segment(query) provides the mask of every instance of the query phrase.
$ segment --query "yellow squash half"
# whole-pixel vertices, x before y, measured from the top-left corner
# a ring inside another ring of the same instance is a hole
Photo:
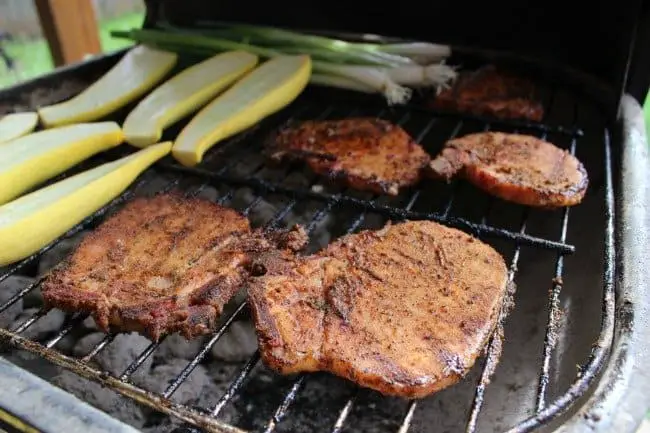
[[[97,120],[135,100],[160,82],[176,63],[177,55],[173,53],[159,50],[142,45],[139,45],[127,52],[113,68],[82,92],[69,100],[61,103],[40,108],[38,113],[44,126],[49,128],[73,123],[86,122]]]
[[[278,56],[264,63],[235,84],[198,113],[181,132],[174,144],[172,151],[173,157],[186,166],[194,166],[201,161],[204,153],[216,143],[246,129],[292,102],[302,91],[308,83],[311,72],[311,61],[309,56]]]
[[[0,145],[0,204],[4,203],[97,153],[116,146],[123,142],[123,134],[118,124],[114,122],[99,122],[73,125],[33,133]]]
[[[159,141],[165,128],[202,107],[238,79],[257,65],[258,59],[256,55],[241,51],[233,51],[220,54],[193,66],[183,71],[164,83],[143,99],[127,117],[123,126],[126,142],[138,147],[144,147]]]
[[[38,115],[33,112],[25,112],[21,113],[15,113],[6,115],[0,119],[0,144],[28,134],[34,130],[38,122]]]
[[[169,153],[171,146],[171,141],[151,146],[114,162],[108,163],[66,179],[17,199],[0,207],[0,267],[30,256],[60,236],[123,192],[143,171],[157,160]]]

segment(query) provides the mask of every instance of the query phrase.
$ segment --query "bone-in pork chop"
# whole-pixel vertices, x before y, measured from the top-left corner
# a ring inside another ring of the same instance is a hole
[[[501,256],[489,246],[460,231],[426,221],[416,221],[387,226],[378,231],[367,231],[343,237],[316,254],[308,257],[297,257],[292,254],[273,254],[260,261],[266,272],[263,276],[253,278],[249,288],[249,299],[257,329],[262,358],[268,366],[283,374],[302,372],[327,371],[388,395],[420,398],[457,382],[472,366],[495,326],[498,314],[507,294],[507,269]]]
[[[47,305],[70,311],[90,312],[98,325],[104,330],[137,331],[157,341],[163,334],[179,331],[188,339],[212,331],[224,306],[242,286],[248,275],[247,268],[255,252],[271,248],[270,242],[259,234],[251,232],[248,220],[235,211],[202,199],[184,198],[175,194],[165,194],[150,198],[139,198],[132,201],[85,238],[73,254],[47,277],[42,292]]]
[[[318,121],[308,121],[284,128],[274,137],[269,146],[269,152],[273,159],[291,158],[304,160],[314,172],[334,179],[341,180],[348,186],[356,189],[391,195],[397,195],[402,187],[414,185],[420,180],[422,171],[430,160],[429,155],[400,127],[384,120],[371,118],[353,118],[342,120]]]
[[[567,151],[561,149],[550,143],[528,135],[493,132],[471,134],[448,141],[440,155],[430,163],[432,177],[448,180],[459,174],[478,187],[500,198],[525,205],[546,208],[553,208],[576,205],[583,199],[588,185],[588,175],[582,163]]]
[[[539,122],[543,120],[544,111],[541,103],[537,101],[535,86],[528,80],[503,69],[498,69],[493,65],[489,65],[474,71],[461,73],[451,88],[444,90],[433,99],[432,108],[484,116],[489,116],[504,119],[526,119]]]

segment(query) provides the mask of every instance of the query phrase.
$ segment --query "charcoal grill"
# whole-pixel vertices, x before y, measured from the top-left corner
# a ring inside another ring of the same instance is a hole
[[[549,6],[527,14],[513,2],[492,3],[488,10],[461,11],[461,5],[441,5],[437,13],[464,17],[472,31],[462,32],[438,21],[432,30],[424,17],[400,11],[359,23],[344,13],[344,2],[327,2],[327,8],[311,5],[309,10],[278,16],[283,2],[263,5],[251,12],[237,2],[219,1],[219,7],[198,1],[172,2],[150,1],[145,26],[154,26],[165,17],[190,26],[218,15],[220,19],[354,33],[354,39],[367,32],[454,43],[455,59],[466,66],[496,60],[519,66],[539,80],[546,111],[544,123],[499,120],[430,111],[416,101],[407,106],[387,107],[381,98],[309,87],[291,106],[209,152],[201,166],[186,169],[169,157],[148,170],[122,195],[33,256],[0,270],[0,282],[16,274],[34,273],[33,264],[62,241],[95,226],[131,198],[176,189],[193,196],[216,189],[215,201],[242,210],[257,226],[282,227],[297,221],[311,234],[311,251],[337,236],[379,226],[389,220],[428,219],[456,227],[481,237],[499,250],[510,264],[509,276],[517,289],[500,312],[498,325],[482,357],[467,378],[459,384],[422,401],[391,400],[327,375],[265,376],[265,381],[255,381],[262,369],[258,352],[237,367],[220,396],[202,407],[174,402],[175,392],[209,356],[233,322],[247,314],[245,302],[235,305],[220,325],[160,393],[141,387],[132,379],[143,371],[162,343],[151,343],[120,374],[112,375],[95,366],[93,360],[114,343],[115,335],[107,335],[79,358],[65,353],[58,347],[87,317],[69,314],[60,328],[37,342],[24,335],[49,313],[44,309],[0,332],[2,352],[7,358],[20,350],[113,390],[129,400],[183,423],[175,432],[309,431],[350,432],[508,431],[632,432],[646,413],[650,381],[643,367],[648,364],[648,260],[645,255],[650,225],[647,142],[639,99],[645,96],[649,77],[640,53],[648,33],[638,26],[648,15],[648,8],[633,1],[623,5],[598,5],[575,16]],[[445,184],[428,180],[392,199],[329,185],[300,166],[269,167],[259,154],[266,135],[290,119],[336,118],[353,115],[374,115],[399,123],[434,155],[448,138],[481,130],[519,131],[545,138],[577,155],[586,165],[592,183],[583,205],[555,212],[540,211],[506,203],[485,195],[462,181]],[[136,429],[96,409],[29,372],[29,364],[14,365],[0,357],[0,429],[25,432],[130,432]],[[1,102],[21,105],[30,93],[69,80],[89,82],[113,64],[122,52],[70,67],[0,93]],[[612,18],[606,12],[620,18],[611,38],[572,27],[580,16],[591,29]],[[40,278],[0,305],[0,314],[39,288]],[[125,146],[82,163],[72,173],[132,151]],[[514,29],[476,38],[484,30],[512,23],[503,12],[519,17]],[[585,46],[582,33],[589,34],[591,46],[618,51],[606,60]],[[552,35],[534,22],[543,21],[558,26]],[[227,411],[239,413],[237,423],[223,419]],[[182,124],[165,132],[172,140]],[[510,35],[530,28],[521,39]],[[113,116],[120,122],[127,109]],[[555,52],[555,64],[546,57]]]

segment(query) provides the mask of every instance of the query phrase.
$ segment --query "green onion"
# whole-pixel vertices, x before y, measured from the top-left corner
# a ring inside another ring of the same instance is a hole
[[[328,87],[334,87],[366,93],[376,93],[374,89],[370,86],[368,86],[358,81],[341,76],[313,73],[310,78],[310,83],[317,85],[320,85]]]
[[[267,58],[285,54],[304,54],[313,58],[313,72],[317,76],[312,81],[319,84],[355,90],[382,93],[389,104],[401,104],[407,102],[413,91],[407,87],[435,87],[439,90],[446,87],[456,76],[455,69],[444,64],[420,65],[409,58],[381,51],[385,49],[406,52],[423,57],[427,50],[432,57],[436,48],[439,57],[445,50],[433,44],[398,44],[386,45],[349,42],[273,28],[244,25],[230,25],[225,27],[202,30],[186,30],[176,27],[167,26],[164,31],[157,30],[135,29],[125,32],[112,32],[113,36],[132,39],[145,44],[154,44],[158,47],[181,53],[208,55],[227,50],[243,50]]]
[[[255,44],[276,46],[280,43],[294,44],[303,48],[309,46],[342,53],[361,53],[375,57],[383,65],[390,65],[395,66],[409,64],[415,62],[424,65],[447,58],[451,55],[451,49],[448,45],[444,45],[422,42],[391,43],[387,44],[350,42],[316,35],[308,35],[297,32],[277,28],[242,24],[207,23],[217,36],[221,35],[226,38],[239,37],[243,35]]]
[[[122,38],[132,39],[147,44],[151,43],[156,44],[179,48],[189,48],[194,47],[200,49],[204,52],[208,50],[214,50],[215,53],[230,50],[243,50],[266,58],[275,57],[283,53],[270,49],[229,40],[193,34],[172,33],[154,30],[133,29],[129,31],[116,31],[112,32],[112,36]]]
[[[314,70],[321,72],[328,73],[335,76],[340,76],[359,82],[372,88],[376,91],[384,94],[389,105],[396,104],[401,104],[407,102],[411,96],[412,90],[401,85],[392,80],[386,69],[367,66],[354,66],[330,64],[319,62],[313,62]]]
[[[388,75],[394,82],[411,87],[430,87],[443,88],[448,87],[450,81],[454,80],[457,74],[454,68],[448,66],[443,63],[426,66],[406,66],[387,69],[386,71]]]
[[[413,62],[410,58],[402,56],[397,53],[382,52],[379,44],[372,44],[356,43],[314,35],[310,35],[277,28],[242,24],[229,25],[222,25],[221,33],[224,37],[228,35],[243,36],[263,45],[267,44],[274,46],[290,44],[303,49],[312,48],[338,53],[342,56],[351,55],[360,60],[374,64],[385,66],[394,66],[412,64]],[[307,51],[301,54],[309,54]]]
[[[451,48],[447,45],[443,45],[421,42],[413,42],[411,43],[402,43],[378,45],[377,49],[385,53],[392,53],[407,57],[420,64],[426,65],[436,61],[440,61],[447,58],[451,55]]]

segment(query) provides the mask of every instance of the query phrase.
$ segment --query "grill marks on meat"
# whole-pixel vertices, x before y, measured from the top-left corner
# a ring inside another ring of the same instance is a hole
[[[494,328],[500,307],[506,294],[507,270],[502,257],[489,246],[460,231],[426,221],[419,221],[387,226],[379,231],[367,231],[339,239],[317,254],[299,258],[287,253],[267,257],[264,262],[266,276],[254,278],[249,288],[249,299],[256,325],[262,356],[266,364],[282,374],[302,372],[327,371],[388,395],[419,398],[456,383],[472,366]]]
[[[490,116],[503,119],[526,119],[539,122],[543,119],[544,111],[541,103],[535,100],[535,88],[532,82],[506,71],[497,69],[494,65],[489,65],[475,71],[461,73],[452,87],[445,90],[436,96],[432,104],[434,108],[483,116]]]
[[[420,179],[422,170],[430,161],[429,155],[400,127],[384,120],[369,118],[354,118],[353,119],[322,121],[308,121],[284,129],[275,136],[269,150],[272,158],[278,160],[286,157],[305,160],[311,169],[318,174],[341,180],[351,188],[396,196],[401,188],[416,184]]]
[[[247,268],[253,254],[272,247],[268,240],[250,231],[248,219],[235,211],[204,200],[183,198],[174,194],[165,194],[150,198],[141,198],[133,200],[84,239],[73,255],[47,277],[42,290],[46,305],[72,311],[81,311],[91,313],[98,325],[107,333],[111,327],[121,331],[138,331],[157,341],[163,334],[180,331],[187,339],[213,330],[224,306],[241,287],[248,275]],[[287,241],[297,245],[300,241],[288,236],[278,236],[278,244]]]
[[[586,192],[588,184],[588,175],[582,163],[568,152],[537,138],[525,135],[494,132],[487,132],[468,135],[448,141],[440,155],[430,163],[431,176],[448,180],[457,175],[462,176],[478,187],[500,198],[525,205],[546,208],[553,208],[576,205],[581,202]]]

